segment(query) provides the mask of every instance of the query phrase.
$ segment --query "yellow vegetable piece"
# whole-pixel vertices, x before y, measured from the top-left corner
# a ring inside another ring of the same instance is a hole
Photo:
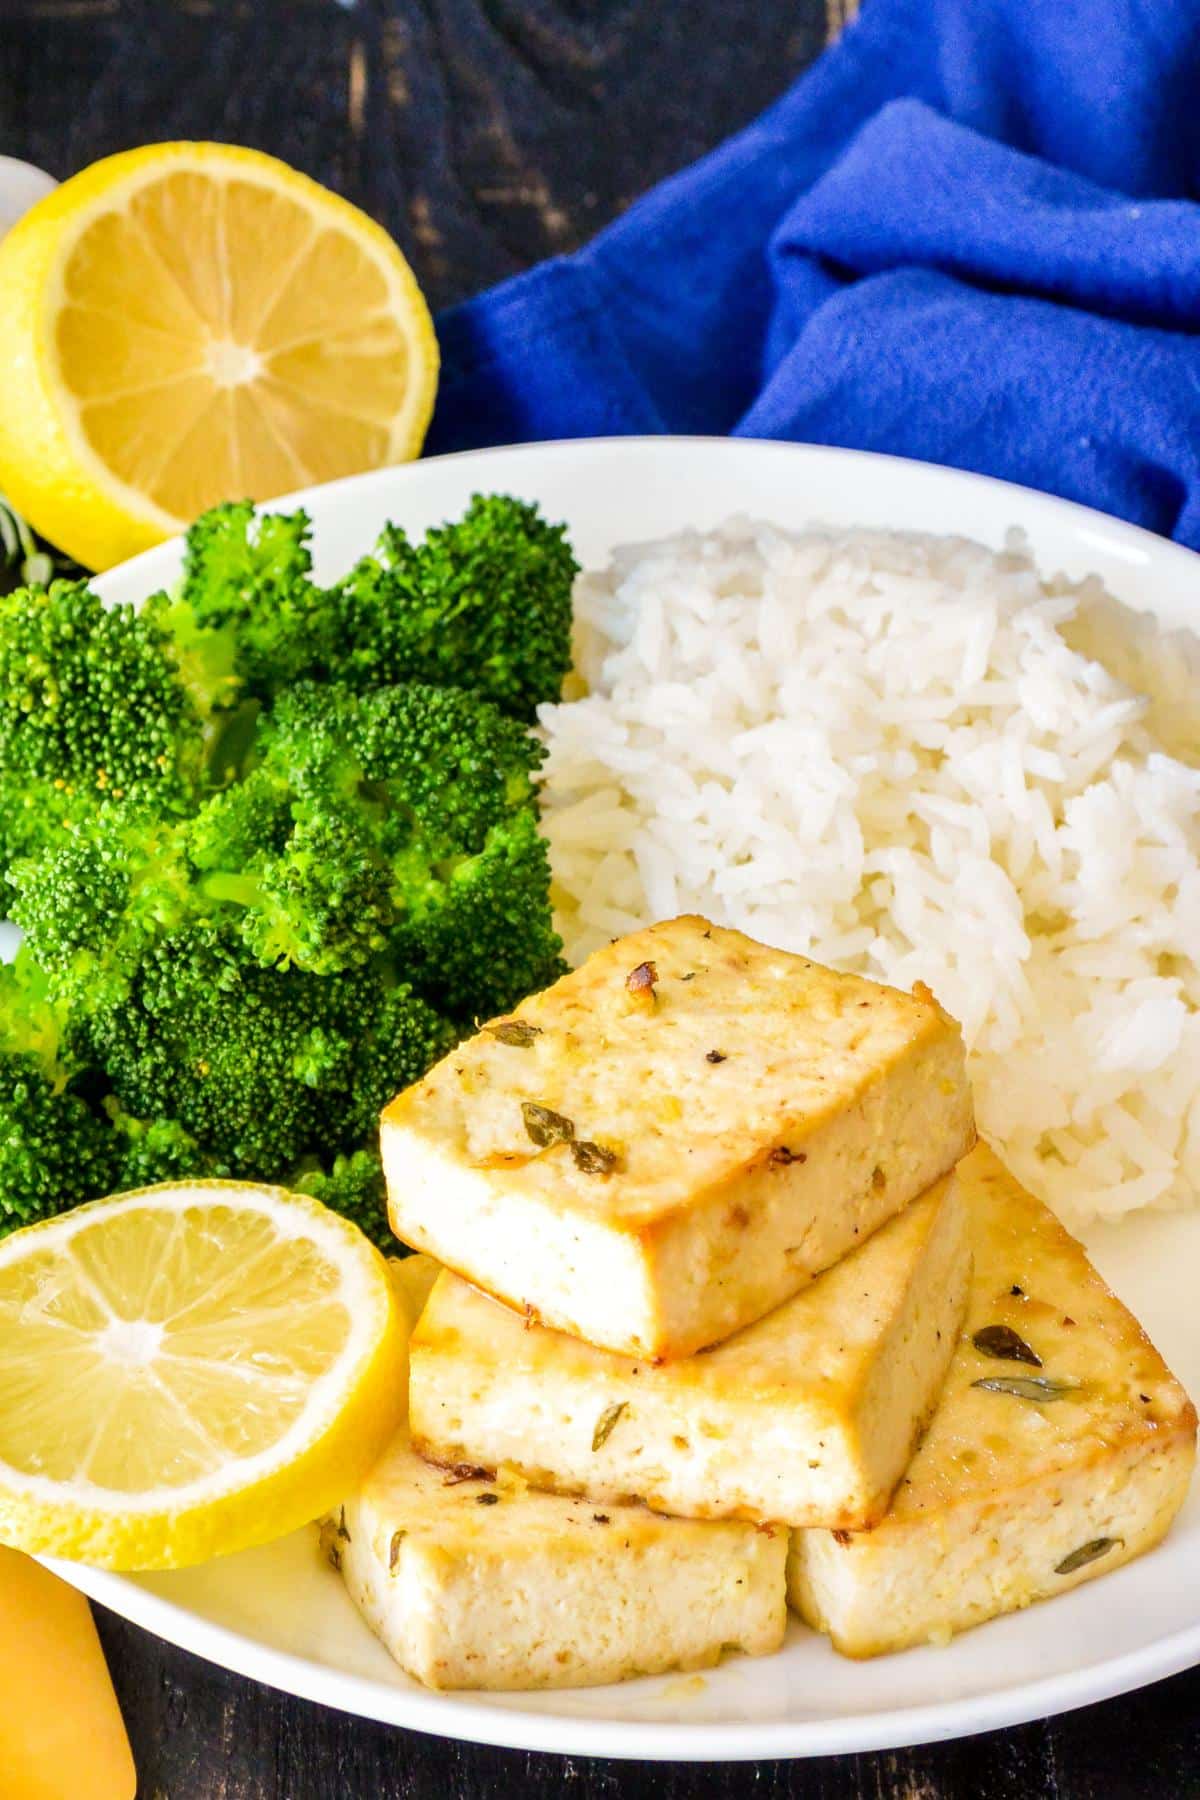
[[[227,498],[266,499],[334,477],[408,460],[419,452],[433,404],[439,363],[432,321],[408,263],[387,233],[359,210],[276,159],[248,149],[206,143],[168,143],[108,157],[68,181],[31,209],[0,244],[0,339],[5,345],[5,389],[0,401],[0,487],[42,534],[89,566],[103,569],[175,533],[208,505]]]
[[[134,1800],[136,1775],[125,1729],[86,1599],[28,1556],[0,1546],[0,1762],[5,1800]]]

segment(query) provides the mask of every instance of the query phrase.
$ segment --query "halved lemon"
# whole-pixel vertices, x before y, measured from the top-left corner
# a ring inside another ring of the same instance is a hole
[[[352,1224],[308,1198],[252,1184],[195,1181],[99,1200],[0,1241],[0,1540],[21,1549],[123,1569],[180,1567],[282,1535],[334,1507],[365,1475],[403,1418],[405,1328],[383,1258]]]
[[[205,507],[223,499],[268,499],[309,484],[412,458],[421,447],[436,389],[438,357],[430,314],[407,262],[389,235],[358,209],[274,158],[235,146],[181,142],[145,147],[99,161],[42,199],[0,243],[0,333],[6,371],[0,399],[0,489],[43,535],[91,568],[106,568],[178,531]]]

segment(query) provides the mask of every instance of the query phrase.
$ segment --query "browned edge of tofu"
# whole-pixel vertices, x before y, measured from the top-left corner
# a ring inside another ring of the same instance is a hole
[[[789,1558],[789,1599],[810,1625],[829,1632],[840,1652],[862,1658],[937,1640],[1082,1584],[1132,1560],[1160,1542],[1187,1495],[1196,1451],[1197,1409],[1133,1314],[1108,1287],[1078,1242],[1047,1207],[1025,1190],[984,1143],[958,1169],[972,1208],[976,1266],[964,1332],[938,1409],[889,1512],[871,1530],[798,1531]],[[1085,1356],[1090,1334],[1101,1371],[1099,1389],[1057,1399],[1047,1421],[1064,1418],[1064,1426],[1031,1455],[1024,1422],[1042,1416],[1036,1402],[1003,1392],[972,1397],[979,1382],[1053,1376]],[[994,1321],[1018,1330],[1043,1351],[1037,1366],[983,1355],[972,1334]],[[998,1406],[1033,1410],[994,1418],[995,1450],[988,1478],[959,1465],[965,1448],[974,1455],[980,1408],[994,1399]],[[1094,1541],[1105,1549],[1076,1563],[1074,1554]],[[1058,1410],[1078,1406],[1081,1418]]]
[[[795,1547],[789,1554],[788,1581],[789,1604],[811,1628],[827,1633],[839,1654],[860,1661],[934,1643],[943,1644],[983,1623],[1064,1593],[1126,1565],[1155,1548],[1164,1539],[1188,1494],[1195,1458],[1196,1414],[1190,1403],[1164,1435],[1095,1450],[1071,1470],[1051,1477],[1032,1475],[1020,1491],[998,1504],[966,1499],[956,1510],[952,1526],[982,1541],[999,1566],[998,1536],[1006,1525],[1018,1527],[1026,1542],[1006,1592],[990,1587],[982,1597],[972,1599],[968,1582],[963,1581],[956,1609],[931,1626],[928,1610],[905,1620],[904,1607],[894,1602],[887,1607],[888,1627],[861,1622],[854,1607],[828,1615],[822,1605],[823,1586],[818,1574],[806,1568]],[[826,1540],[822,1555],[864,1559],[857,1578],[882,1594],[891,1591],[894,1578],[921,1572],[932,1587],[940,1572],[927,1540],[928,1522],[917,1516],[886,1528],[876,1545],[874,1531],[815,1533]],[[1091,1501],[1109,1506],[1124,1487],[1140,1479],[1151,1483],[1128,1514],[1117,1519],[1121,1530],[1106,1551],[1060,1574],[1057,1567],[1082,1546],[1089,1527],[1076,1526],[1064,1534],[1058,1516],[1074,1496],[1056,1496],[1056,1487],[1079,1488]],[[1039,1549],[1042,1568],[1032,1566]]]
[[[609,992],[613,963],[658,950],[665,986],[674,930],[711,937],[728,962],[757,955],[790,964],[839,993],[835,1014],[883,1004],[887,1013],[878,1060],[862,1055],[823,1089],[822,1063],[797,1067],[792,1088],[778,1078],[741,1139],[730,1127],[725,1154],[691,1170],[681,1156],[688,1142],[686,1115],[678,1121],[679,1178],[663,1160],[661,1127],[651,1133],[659,1147],[653,1175],[631,1169],[598,1186],[552,1148],[540,1154],[536,1172],[501,1161],[446,1162],[446,1190],[440,1215],[434,1204],[439,1143],[422,1122],[424,1109],[452,1086],[446,1069],[467,1052],[462,1047],[383,1111],[384,1155],[393,1230],[499,1300],[569,1334],[630,1355],[666,1360],[695,1354],[763,1316],[837,1261],[956,1164],[976,1139],[961,1033],[922,983],[908,996],[757,944],[741,934],[686,915],[620,939],[621,959],[605,951],[526,1004],[549,1044],[556,994],[569,992],[577,1015],[588,991]],[[496,1228],[507,1208],[515,1229],[539,1239],[539,1274],[525,1278]],[[628,1301],[614,1310],[589,1283],[587,1264],[606,1248]],[[406,1187],[405,1159],[418,1170]]]

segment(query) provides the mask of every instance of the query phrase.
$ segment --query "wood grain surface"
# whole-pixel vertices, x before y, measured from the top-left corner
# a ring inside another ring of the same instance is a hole
[[[798,0],[360,0],[188,0],[33,0],[26,5],[0,2],[0,145],[62,177],[102,155],[155,139],[202,137],[242,142],[276,153],[365,207],[397,237],[435,307],[457,299],[549,255],[575,247],[655,181],[690,162],[767,105],[822,46],[843,0]]]
[[[655,181],[694,159],[770,102],[843,23],[855,0],[296,0],[0,0],[0,152],[25,157],[63,177],[101,155],[149,140],[193,136],[249,143],[280,155],[364,206],[399,238],[435,306],[449,302],[585,239]],[[576,1800],[652,1795],[666,1800],[1006,1800],[1200,1800],[1200,1672],[1058,1720],[980,1738],[904,1751],[803,1763],[690,1767],[583,1761],[481,1749],[363,1723],[228,1675],[103,1613],[99,1621],[141,1773],[140,1800]]]
[[[830,1800],[1191,1800],[1200,1793],[1200,1681],[1191,1673],[1113,1702],[1003,1733],[889,1753],[761,1764],[701,1765],[640,1764],[528,1754],[449,1742],[365,1722],[300,1702],[231,1676],[171,1647],[157,1644],[125,1622],[102,1613],[98,1621],[143,1778],[142,1800],[597,1800]]]

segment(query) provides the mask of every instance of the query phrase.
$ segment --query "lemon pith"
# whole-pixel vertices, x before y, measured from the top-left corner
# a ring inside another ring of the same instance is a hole
[[[117,154],[76,175],[34,207],[0,243],[0,331],[6,346],[6,390],[0,410],[0,486],[39,531],[90,567],[105,568],[173,534],[206,506],[224,498],[266,499],[334,477],[409,459],[419,451],[431,413],[437,378],[437,348],[429,313],[407,262],[385,231],[356,208],[272,157],[222,144],[174,143]]]
[[[365,1474],[398,1424],[403,1405],[401,1317],[384,1261],[355,1227],[310,1199],[254,1184],[199,1181],[166,1185],[94,1203],[15,1233],[0,1245],[0,1539],[19,1548],[119,1568],[164,1568],[193,1563],[281,1535],[326,1511]]]

